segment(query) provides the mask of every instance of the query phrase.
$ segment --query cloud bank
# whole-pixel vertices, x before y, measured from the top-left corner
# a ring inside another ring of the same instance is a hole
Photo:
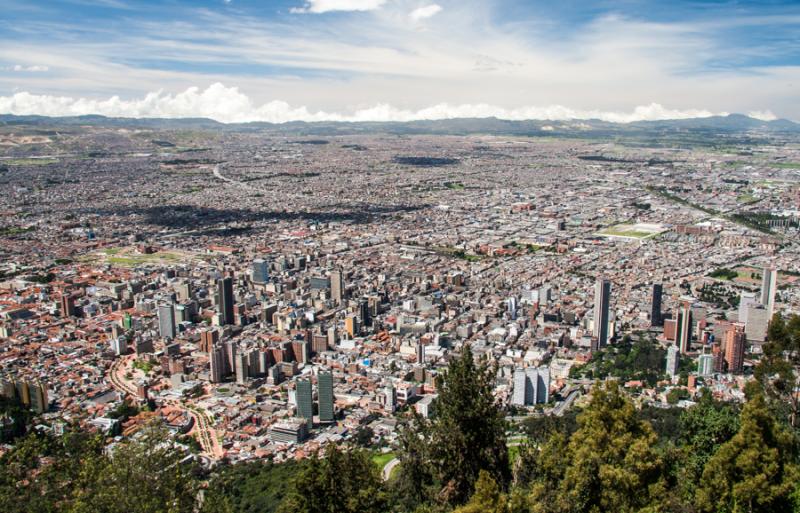
[[[308,0],[305,6],[289,9],[293,13],[313,13],[318,14],[335,11],[369,11],[377,9],[387,2],[385,0]]]
[[[310,111],[306,106],[293,106],[286,102],[275,100],[258,106],[237,88],[215,83],[204,89],[191,87],[180,93],[151,92],[140,99],[124,100],[116,96],[103,100],[32,94],[28,92],[18,92],[11,96],[0,96],[0,113],[18,115],[73,116],[96,114],[111,117],[146,118],[174,118],[203,117],[226,123],[236,123],[261,121],[275,123],[298,121],[341,121],[346,122],[435,120],[461,118],[483,118],[494,117],[506,120],[549,120],[598,119],[611,122],[626,123],[635,121],[696,118],[728,114],[700,109],[677,110],[666,108],[657,103],[636,107],[630,112],[574,109],[560,105],[540,106],[524,106],[512,109],[486,104],[464,104],[454,105],[443,103],[418,110],[399,109],[389,104],[379,104],[347,113],[318,111]],[[752,113],[763,119],[775,119],[771,112]]]

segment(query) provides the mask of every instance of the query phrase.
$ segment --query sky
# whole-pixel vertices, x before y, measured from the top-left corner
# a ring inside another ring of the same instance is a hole
[[[800,119],[800,0],[730,1],[702,0],[152,0],[0,0],[0,113],[64,116],[90,114],[130,117],[206,117],[225,122],[306,120],[375,121],[497,116],[504,119],[599,119],[622,122],[742,113],[763,119]]]

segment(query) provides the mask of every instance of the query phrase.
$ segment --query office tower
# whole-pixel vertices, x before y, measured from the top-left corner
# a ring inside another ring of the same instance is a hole
[[[309,345],[307,339],[303,339],[299,340],[293,340],[291,344],[293,356],[295,361],[299,363],[307,363],[309,360]]]
[[[663,290],[662,284],[656,282],[652,287],[651,310],[651,326],[656,327],[664,325],[661,311]]]
[[[28,404],[33,411],[40,414],[46,412],[49,408],[49,401],[47,391],[44,385],[39,382],[34,383],[32,382],[24,382],[24,386],[26,386],[28,391],[28,398],[29,402]]]
[[[676,342],[680,350],[681,355],[689,352],[691,348],[691,334],[692,316],[691,305],[688,301],[683,303],[679,310],[676,327]]]
[[[313,412],[312,389],[312,382],[308,379],[299,379],[296,383],[295,397],[297,409],[297,416],[305,419],[308,427],[311,428],[313,424]]]
[[[353,338],[357,334],[359,329],[358,324],[357,318],[351,314],[350,316],[346,317],[345,322],[345,329],[349,336],[349,338]]]
[[[327,340],[329,348],[334,347],[338,342],[338,334],[335,326],[330,326],[327,331]]]
[[[337,305],[341,305],[343,301],[345,289],[344,279],[343,274],[341,270],[336,270],[331,272],[330,277],[331,294],[331,298]]]
[[[548,367],[535,368],[531,367],[525,369],[519,368],[515,370],[513,380],[514,381],[511,404],[521,406],[547,403],[549,399],[550,372]]]
[[[745,334],[743,326],[736,324],[729,327],[725,334],[725,345],[724,354],[728,372],[734,374],[741,374],[743,370],[745,343]]]
[[[668,348],[667,352],[666,361],[666,372],[672,379],[677,375],[679,366],[679,351],[676,346],[671,344]]]
[[[238,344],[234,341],[230,340],[224,343],[225,355],[225,363],[224,372],[226,376],[235,372],[235,361],[236,355],[238,351]]]
[[[323,352],[328,350],[328,337],[323,334],[315,334],[312,338],[312,353],[317,354],[317,355]]]
[[[359,310],[359,317],[361,321],[361,325],[366,326],[371,326],[372,322],[368,300],[366,298],[362,298],[359,302],[358,308]]]
[[[127,339],[122,336],[118,336],[120,337],[115,337],[111,339],[110,343],[112,351],[118,356],[123,355],[127,353]]]
[[[75,315],[75,299],[71,295],[66,292],[64,292],[61,298],[61,304],[60,308],[62,317],[71,317]]]
[[[249,375],[249,358],[247,353],[243,352],[240,352],[235,355],[234,361],[236,381],[239,384],[245,384]]]
[[[269,263],[263,259],[259,258],[252,261],[253,282],[262,284],[269,282]]]
[[[593,335],[597,340],[597,347],[601,348],[607,345],[608,341],[609,316],[611,285],[610,281],[603,279],[598,279],[595,286],[594,317]]]
[[[746,324],[748,319],[747,315],[749,309],[751,305],[755,305],[760,304],[758,300],[755,293],[751,292],[742,292],[740,296],[740,300],[738,310],[738,321]]]
[[[765,267],[763,271],[760,302],[766,309],[768,313],[770,320],[774,312],[775,292],[776,294],[778,272],[775,268]]]
[[[384,404],[384,410],[390,413],[394,413],[397,407],[397,399],[396,392],[394,387],[390,382],[385,389],[384,394],[385,399]]]
[[[420,364],[424,364],[425,360],[425,345],[420,341],[418,341],[416,347],[416,353],[417,363]]]
[[[697,369],[698,375],[703,376],[708,376],[714,373],[714,356],[710,354],[701,354],[698,359]]]
[[[233,284],[233,280],[230,276],[222,279],[217,280],[217,310],[220,316],[220,325],[227,325],[234,324],[234,305]]]
[[[210,361],[209,380],[213,383],[219,383],[223,381],[225,374],[225,354],[224,349],[220,346],[214,346],[209,353]]]
[[[318,375],[318,391],[319,413],[319,419],[321,423],[332,423],[334,420],[334,405],[333,382],[333,374],[329,371],[320,371]]]
[[[209,329],[200,332],[200,348],[199,348],[201,352],[210,353],[212,349],[219,339],[219,332],[215,329]]]
[[[163,338],[170,339],[174,339],[176,335],[175,312],[172,304],[161,304],[158,308],[159,330],[159,335]]]
[[[768,327],[771,317],[769,310],[763,305],[758,304],[756,305],[750,305],[747,310],[747,322],[745,326],[745,334],[748,341],[761,343],[765,341],[768,331]]]
[[[182,281],[177,283],[175,287],[176,292],[180,301],[187,301],[191,300],[191,284],[187,281]]]

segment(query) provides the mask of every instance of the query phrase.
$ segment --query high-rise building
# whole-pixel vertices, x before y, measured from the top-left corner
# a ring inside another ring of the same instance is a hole
[[[110,343],[112,351],[118,356],[123,355],[127,353],[127,339],[123,336],[119,336],[117,337],[112,337]]]
[[[253,282],[262,284],[269,282],[269,263],[265,260],[261,258],[253,260],[252,264]]]
[[[609,317],[611,286],[610,280],[602,279],[598,279],[595,286],[594,317],[593,335],[597,340],[598,349],[606,346],[608,342],[609,324]]]
[[[338,305],[342,304],[344,297],[345,287],[343,274],[341,270],[333,270],[330,275],[331,299]]]
[[[751,305],[755,305],[760,304],[758,300],[755,293],[751,292],[742,292],[740,296],[740,300],[738,308],[738,321],[746,324],[748,320],[748,311]]]
[[[369,305],[367,298],[362,298],[359,302],[359,317],[361,321],[361,325],[366,327],[371,326],[372,322]]]
[[[755,305],[750,305],[747,310],[747,322],[745,326],[745,334],[748,341],[761,343],[765,341],[768,331],[768,326],[771,319],[770,313],[767,307],[759,304]]]
[[[661,311],[662,305],[663,286],[659,283],[655,283],[652,288],[651,309],[651,326],[656,327],[663,325],[663,319]]]
[[[679,352],[678,348],[674,345],[670,344],[667,350],[666,363],[666,373],[671,377],[669,378],[673,378],[678,374],[679,364]]]
[[[67,317],[71,317],[75,315],[75,299],[68,292],[64,292],[61,297],[60,306],[61,316],[66,318]]]
[[[513,380],[514,381],[511,404],[521,406],[539,404],[548,402],[549,398],[550,372],[548,367],[535,368],[531,367],[524,369],[520,368],[515,370]]]
[[[234,324],[234,306],[233,279],[230,277],[226,277],[221,279],[217,280],[217,308],[220,318],[220,325],[227,325]]]
[[[298,379],[296,383],[295,397],[297,409],[297,416],[305,419],[308,427],[311,428],[313,424],[313,410],[312,387],[312,382],[308,379]]]
[[[691,340],[692,332],[691,328],[692,324],[692,316],[691,303],[687,301],[683,303],[678,312],[676,328],[676,342],[680,350],[681,355],[689,352],[691,348]]]
[[[760,302],[766,309],[768,313],[770,320],[774,312],[775,295],[777,287],[777,282],[778,272],[775,268],[765,267],[763,270],[761,292]]]
[[[418,341],[416,347],[416,353],[417,363],[420,364],[424,364],[425,362],[425,344],[422,343],[422,341]]]
[[[320,371],[318,375],[318,391],[319,413],[319,419],[321,423],[332,423],[334,420],[334,405],[333,382],[333,374],[329,371]]]
[[[698,357],[697,369],[698,375],[703,376],[708,376],[714,373],[714,356],[710,354],[703,354]]]
[[[345,318],[345,330],[348,334],[350,338],[354,338],[358,332],[359,328],[357,319],[353,314]]]
[[[239,384],[245,384],[249,375],[249,357],[248,353],[242,352],[238,352],[234,358],[235,366],[235,370],[236,382]]]
[[[209,353],[210,360],[209,379],[211,383],[220,383],[223,381],[225,374],[225,356],[224,349],[220,346],[214,346]]]
[[[173,339],[176,337],[176,333],[175,312],[172,304],[161,304],[158,308],[159,330],[159,334],[162,338]]]
[[[725,360],[728,372],[734,374],[742,374],[743,368],[745,345],[745,336],[744,327],[739,324],[734,324],[725,332],[725,344],[724,348]]]
[[[210,353],[212,349],[219,339],[219,331],[216,329],[208,329],[200,332],[200,346],[199,348],[201,352]]]
[[[384,410],[387,412],[392,413],[396,410],[397,406],[397,398],[395,388],[390,382],[386,387],[384,391],[385,400],[384,403]]]

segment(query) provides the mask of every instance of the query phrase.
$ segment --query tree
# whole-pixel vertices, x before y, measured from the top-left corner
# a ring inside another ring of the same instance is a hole
[[[278,512],[283,513],[381,513],[386,511],[387,497],[380,474],[366,453],[362,450],[350,449],[341,450],[332,445],[326,450],[323,459],[316,455],[303,463],[303,468],[291,482],[289,493],[281,503]]]
[[[731,405],[715,401],[708,389],[704,389],[697,404],[683,411],[680,417],[680,441],[684,451],[683,472],[681,483],[689,495],[693,495],[696,484],[701,478],[705,465],[721,445],[729,441],[739,431],[739,416],[738,409]]]
[[[456,509],[453,513],[504,513],[508,511],[508,507],[507,498],[498,485],[485,470],[481,470],[475,485],[475,491],[468,503],[461,507]]]
[[[597,513],[607,512],[624,513],[638,511],[657,503],[665,489],[661,458],[654,448],[657,438],[649,423],[638,420],[634,406],[623,394],[615,380],[595,387],[590,404],[578,418],[579,428],[568,441],[562,436],[554,436],[543,448],[536,462],[538,466],[530,497],[532,512],[570,511],[576,513],[588,512]]]
[[[145,427],[135,438],[122,442],[113,451],[110,458],[94,460],[92,465],[85,465],[83,472],[91,486],[75,491],[75,498],[70,513],[91,513],[102,512],[117,513],[189,513],[195,510],[197,483],[193,475],[194,467],[183,462],[185,453],[170,440],[166,429],[161,423],[154,423]]]
[[[436,402],[436,414],[431,422],[428,440],[431,460],[436,472],[436,477],[443,485],[438,498],[451,505],[463,504],[469,497],[482,469],[504,490],[510,481],[510,468],[505,436],[506,424],[502,410],[496,402],[493,392],[495,381],[495,370],[485,361],[476,363],[469,346],[465,346],[460,357],[453,359],[438,384],[439,397]]]
[[[732,439],[721,446],[706,464],[696,496],[696,505],[699,511],[713,513],[748,513],[792,511],[793,501],[797,481],[800,477],[800,469],[795,461],[796,447],[792,434],[784,427],[777,423],[768,410],[764,397],[759,394],[748,401],[742,412],[740,429]]]
[[[789,424],[794,428],[800,427],[800,397],[794,392],[800,384],[800,374],[797,369],[800,364],[800,316],[792,315],[787,322],[779,314],[775,314],[770,324],[768,335],[768,342],[763,348],[764,353],[755,370],[755,377],[761,384],[768,397],[777,403],[778,408],[784,411]]]
[[[302,469],[302,465],[292,460],[278,464],[270,462],[255,461],[222,466],[211,478],[204,497],[202,513],[223,513],[227,511],[239,513],[274,513],[289,491],[287,485]]]

